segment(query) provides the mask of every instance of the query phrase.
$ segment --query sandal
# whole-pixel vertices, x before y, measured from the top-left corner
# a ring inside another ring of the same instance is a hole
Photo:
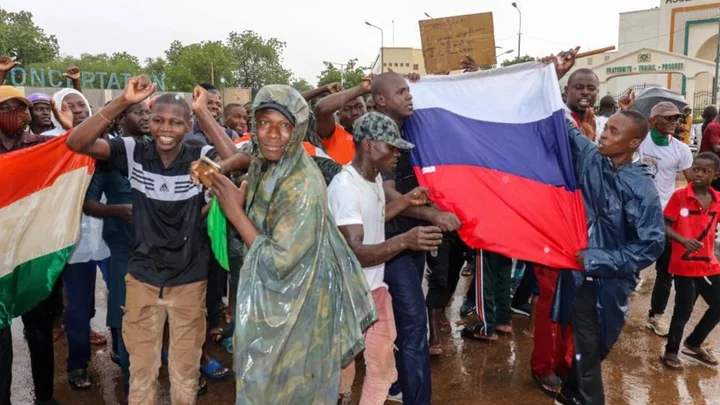
[[[230,370],[222,365],[218,360],[212,359],[202,366],[200,370],[203,376],[208,379],[213,380],[219,380],[223,379],[227,377],[231,374]]]
[[[480,328],[476,328],[480,325],[474,325],[476,326],[469,327],[469,326],[462,329],[461,334],[462,337],[482,342],[486,343],[490,343],[494,342],[498,340],[498,334],[488,335],[478,332]]]
[[[199,397],[204,395],[208,393],[208,386],[207,379],[206,381],[203,377],[199,377],[199,386],[197,396]]]
[[[508,336],[513,336],[513,331],[512,326],[506,325],[499,325],[497,326],[496,327],[496,331],[499,335]]]
[[[224,337],[225,331],[225,329],[221,327],[217,327],[209,331],[208,335],[212,341],[216,343],[220,343]]]
[[[107,342],[108,338],[105,336],[97,332],[91,330],[90,333],[90,340],[91,344],[100,346],[101,345],[105,345]]]
[[[440,344],[429,345],[429,354],[432,356],[438,356],[443,354],[443,352],[442,348]]]
[[[707,365],[712,366],[716,366],[719,364],[717,359],[710,351],[706,350],[701,347],[694,347],[688,346],[687,342],[683,345],[686,347],[682,351],[683,354],[695,359]]]
[[[535,373],[531,373],[533,378],[543,392],[553,397],[560,392],[563,382],[557,375],[553,373],[549,375],[545,376],[540,376]]]
[[[79,369],[68,373],[68,380],[71,390],[86,390],[92,387],[92,383],[86,369]]]
[[[664,366],[670,369],[675,370],[679,370],[683,368],[683,364],[677,355],[666,354],[662,356],[661,355],[659,359]],[[675,356],[671,357],[668,356]]]

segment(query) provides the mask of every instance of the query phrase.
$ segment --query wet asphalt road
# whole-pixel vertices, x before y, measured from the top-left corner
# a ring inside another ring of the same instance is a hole
[[[491,345],[473,341],[464,341],[460,336],[460,327],[455,325],[459,308],[470,279],[464,276],[447,314],[454,331],[446,333],[442,342],[445,353],[432,359],[433,405],[495,404],[553,404],[552,400],[537,389],[530,374],[529,365],[533,341],[520,332],[528,326],[528,318],[513,315],[514,337],[506,337]],[[620,341],[604,364],[604,376],[607,404],[708,405],[720,405],[720,374],[718,369],[706,367],[687,359],[685,369],[679,372],[666,371],[658,360],[664,348],[665,339],[656,336],[644,328],[654,276],[654,269],[643,271],[646,280],[639,293],[633,297],[630,316]],[[117,404],[122,393],[120,369],[109,359],[109,346],[95,347],[90,372],[95,383],[90,391],[76,392],[69,389],[65,372],[67,345],[64,335],[55,345],[55,398],[64,405],[82,405]],[[32,384],[27,346],[22,337],[22,322],[18,318],[13,325],[15,359],[13,369],[13,404],[18,405],[32,404]],[[210,382],[208,394],[200,398],[198,405],[234,404],[234,380],[230,378],[224,381]],[[93,321],[94,329],[101,330],[104,323],[106,295],[104,282],[98,277],[97,314]],[[160,404],[170,404],[168,386],[167,367],[160,370]],[[212,352],[226,365],[231,365],[231,358],[219,346],[212,344]],[[698,321],[706,306],[700,299],[686,333]],[[716,328],[707,342],[720,349],[720,328]],[[354,393],[359,393],[362,374],[359,370]],[[668,310],[672,312],[673,297]]]

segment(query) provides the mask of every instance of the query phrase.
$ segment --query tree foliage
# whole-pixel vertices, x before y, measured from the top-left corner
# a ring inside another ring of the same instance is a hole
[[[501,66],[509,66],[522,63],[534,61],[536,60],[536,58],[528,55],[524,55],[519,58],[517,57],[513,59],[506,60],[501,63]]]
[[[356,86],[361,83],[363,78],[367,75],[368,68],[358,66],[358,59],[351,59],[344,66],[344,75],[341,75],[341,71],[332,63],[324,62],[325,68],[318,77],[318,83],[317,87],[336,82],[340,83],[342,78],[345,88],[351,88]]]
[[[303,92],[311,90],[314,88],[307,80],[300,78],[293,78],[291,81],[290,85],[297,90],[302,93]]]
[[[293,73],[282,66],[282,53],[287,44],[275,38],[264,39],[253,31],[247,30],[241,33],[231,32],[226,44],[233,63],[232,70],[233,74],[231,84],[237,87],[251,88],[254,94],[263,86],[267,84],[289,84]]]
[[[9,56],[21,61],[25,64],[38,63],[43,63],[53,60],[58,54],[59,48],[55,35],[48,35],[39,27],[33,21],[33,17],[31,13],[24,11],[16,12],[9,12],[0,8],[0,55]]]
[[[229,51],[221,41],[213,41],[184,45],[178,41],[174,41],[165,53],[167,63],[163,66],[166,77],[166,85],[169,90],[190,92],[198,83],[212,83],[214,74],[214,82],[219,86],[220,78],[224,77],[228,82],[232,75],[232,57]]]

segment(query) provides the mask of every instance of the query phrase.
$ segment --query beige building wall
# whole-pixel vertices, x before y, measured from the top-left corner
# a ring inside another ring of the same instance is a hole
[[[581,59],[577,63],[576,68],[594,68],[601,64],[630,53],[645,49],[668,52],[714,63],[717,54],[720,1],[716,0],[657,0],[657,7],[650,9],[619,13],[618,51]],[[648,74],[636,74],[612,77],[601,90],[601,96],[607,94],[617,95],[632,86],[649,85],[656,85],[669,88],[680,93],[684,93],[687,101],[692,105],[697,92],[711,91],[714,73],[714,69],[710,72],[700,72],[689,78],[687,72]],[[653,64],[661,64],[672,57],[665,56],[658,52],[653,52]],[[698,103],[704,102],[698,98]]]
[[[386,47],[380,50],[371,66],[371,72],[377,74],[388,71],[390,67],[394,72],[402,74],[415,73],[422,75],[426,75],[423,56],[422,49],[412,48]],[[380,59],[382,51],[382,70],[380,66]]]

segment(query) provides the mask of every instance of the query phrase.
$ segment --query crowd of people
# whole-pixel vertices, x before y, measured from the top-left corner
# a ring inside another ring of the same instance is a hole
[[[286,85],[266,85],[249,104],[223,104],[217,88],[199,83],[190,103],[177,94],[155,95],[155,86],[144,75],[129,79],[122,94],[93,114],[80,86],[78,68],[66,71],[75,88],[24,97],[16,87],[0,86],[0,154],[12,153],[64,135],[68,149],[98,159],[83,207],[82,236],[51,296],[22,316],[29,348],[37,404],[58,404],[53,395],[54,366],[53,343],[64,332],[68,339],[67,379],[73,391],[91,388],[91,345],[104,344],[108,338],[90,328],[95,306],[96,272],[100,268],[108,290],[107,325],[111,330],[112,359],[120,368],[129,405],[157,404],[157,380],[161,364],[168,363],[172,404],[194,404],[207,390],[207,379],[236,378],[236,404],[349,404],[356,371],[355,358],[363,353],[365,369],[360,404],[383,404],[387,400],[414,405],[431,404],[431,357],[442,354],[440,340],[449,325],[445,313],[462,273],[483,279],[467,292],[461,314],[483,314],[478,321],[467,320],[462,337],[489,343],[513,332],[511,312],[532,316],[529,334],[535,339],[530,370],[539,387],[561,404],[605,404],[601,366],[623,329],[631,297],[645,269],[655,263],[657,276],[647,320],[648,329],[669,339],[661,363],[674,370],[683,366],[679,352],[712,366],[719,362],[703,342],[720,320],[720,264],[713,254],[719,207],[720,126],[710,109],[699,155],[674,137],[682,115],[674,103],[658,103],[647,118],[635,110],[632,91],[617,101],[604,97],[596,114],[599,80],[590,69],[574,70],[565,89],[568,139],[587,217],[588,247],[576,253],[577,269],[556,269],[470,248],[458,235],[462,220],[434,205],[414,174],[409,152],[416,146],[404,139],[403,124],[414,114],[410,84],[420,77],[389,72],[367,78],[349,90],[335,83],[302,93]],[[9,328],[0,330],[0,405],[10,404],[12,336]],[[226,217],[228,264],[217,258],[206,228],[214,209]],[[543,59],[562,77],[573,67],[576,49]],[[684,330],[699,295],[709,307],[694,331],[683,341]],[[208,355],[207,346],[218,343],[234,356],[230,368]],[[674,279],[677,293],[669,329],[664,319]],[[0,83],[17,62],[0,56]],[[676,191],[676,173],[682,172],[689,185]],[[479,69],[469,55],[461,66],[471,73]],[[522,274],[513,287],[513,269],[525,268]],[[429,291],[422,292],[427,269]]]

